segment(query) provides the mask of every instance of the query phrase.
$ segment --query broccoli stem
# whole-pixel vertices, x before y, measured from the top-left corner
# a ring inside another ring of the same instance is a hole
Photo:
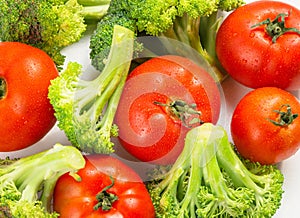
[[[180,17],[176,17],[174,21],[173,26],[166,31],[159,34],[159,36],[168,38],[184,43],[189,46],[193,49],[197,51],[200,56],[206,60],[208,64],[212,67],[215,73],[217,81],[222,81],[226,77],[226,73],[221,66],[216,56],[215,49],[215,43],[216,33],[219,27],[221,19],[218,19],[217,12],[213,12],[210,16],[204,17],[200,17],[194,18],[186,14]],[[165,48],[168,52],[190,57],[192,59],[197,60],[197,57],[191,57],[191,51],[187,49],[182,49],[174,45],[174,42],[163,39],[165,40],[162,41]]]
[[[78,3],[84,6],[90,6],[105,5],[110,4],[110,1],[112,0],[77,0]]]
[[[0,183],[7,181],[13,181],[17,188],[22,193],[21,200],[25,200],[31,202],[38,200],[38,194],[42,187],[42,206],[49,210],[51,202],[53,189],[58,178],[63,174],[70,172],[71,174],[84,167],[85,161],[80,151],[72,146],[63,146],[57,143],[53,148],[33,155],[22,158],[7,166],[0,168]],[[46,184],[46,188],[44,188],[44,184]]]
[[[261,195],[263,195],[263,191],[255,182],[259,182],[259,179],[254,179],[256,178],[260,178],[255,175],[250,173],[242,162],[235,153],[233,149],[228,140],[227,140],[220,144],[218,148],[217,153],[218,160],[224,169],[230,176],[234,184],[237,186],[249,187],[257,193]]]
[[[107,14],[107,11],[109,7],[109,4],[104,4],[104,5],[86,6],[85,5],[82,11],[83,17],[84,15],[85,22],[89,24],[93,23],[97,23],[103,16]]]
[[[79,107],[81,107],[80,114],[84,111],[87,112],[92,120],[97,120],[99,116],[103,113],[103,110],[107,102],[111,102],[110,105],[110,109],[116,108],[129,71],[130,63],[132,58],[133,48],[133,41],[134,33],[131,31],[123,31],[126,29],[120,26],[116,26],[118,32],[112,40],[112,46],[104,68],[97,78],[90,83],[86,83],[86,88],[76,93],[77,98],[80,93],[84,94],[79,100]],[[113,115],[108,108],[105,113]],[[86,106],[90,106],[87,109]]]
[[[184,197],[181,201],[182,202],[181,207],[179,211],[179,217],[184,217],[185,213],[186,210],[190,210],[189,213],[191,218],[196,218],[196,211],[195,213],[196,208],[195,205],[198,200],[197,199],[197,195],[194,193],[198,193],[200,188],[203,175],[203,171],[201,169],[202,167],[201,158],[198,158],[203,156],[204,149],[201,147],[197,148],[196,149],[194,145],[194,149],[193,149],[188,152],[192,152],[190,154],[191,157],[190,160],[190,169],[191,167],[190,173],[190,177],[188,181],[187,190]]]
[[[110,5],[110,1],[112,0],[76,0],[77,3],[83,6],[81,13],[84,18],[86,23],[89,24],[96,24],[107,12]],[[65,0],[64,3],[68,2],[70,0]]]
[[[118,136],[118,130],[117,126],[113,124],[114,118],[121,95],[129,70],[134,48],[134,32],[120,25],[115,25],[112,41],[108,57],[105,61],[105,65],[102,71],[97,78],[89,82],[82,81],[83,85],[82,89],[75,93],[75,95],[79,94],[79,99],[75,101],[79,114],[75,115],[78,119],[82,115],[89,118],[83,120],[93,123],[93,127],[87,127],[81,120],[75,127],[77,131],[81,132],[78,140],[83,151],[97,153],[111,153],[113,144],[110,140],[111,136]],[[87,129],[83,131],[82,125]]]

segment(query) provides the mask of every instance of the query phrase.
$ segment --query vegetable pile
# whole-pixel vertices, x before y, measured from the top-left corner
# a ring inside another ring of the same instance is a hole
[[[24,142],[38,130],[45,130],[42,121],[46,116],[54,118],[50,126],[43,134],[47,133],[57,120],[57,127],[64,132],[71,145],[62,145],[58,142],[51,149],[16,159],[3,159],[0,163],[0,217],[110,217],[114,216],[147,218],[162,217],[272,217],[281,205],[284,177],[277,165],[297,152],[300,146],[300,101],[287,90],[298,89],[300,38],[300,10],[281,2],[259,1],[247,4],[240,0],[201,1],[107,0],[54,0],[22,1],[0,0],[0,49],[9,43],[11,51],[0,51],[0,111],[7,111],[11,116],[6,118],[0,113],[2,123],[12,123],[10,131],[0,128],[0,147],[11,143],[11,148],[18,150],[36,143],[30,140],[25,146],[18,146],[18,141]],[[221,83],[229,77],[250,90],[235,106],[230,122],[230,136],[220,120],[224,113]],[[85,72],[82,65],[74,61],[65,62],[62,49],[80,40],[85,34],[89,34],[90,63],[99,73],[92,78],[90,72]],[[41,52],[52,62],[45,69],[32,61],[40,58],[25,55]],[[12,82],[25,85],[14,90],[28,90],[12,96],[10,89]],[[47,101],[49,115],[41,113],[33,106],[40,106]],[[27,52],[11,53],[19,46],[29,46]],[[220,12],[232,12],[223,20]],[[28,129],[25,124],[33,122],[35,128]],[[22,103],[31,102],[29,111]],[[9,138],[4,145],[5,134],[10,132]],[[40,84],[23,79],[31,77]],[[146,38],[156,43],[148,46]],[[19,117],[18,122],[13,121],[14,116]],[[12,97],[14,103],[6,103]],[[34,74],[36,68],[41,75]],[[21,130],[29,134],[23,136]],[[286,81],[283,72],[288,75]]]

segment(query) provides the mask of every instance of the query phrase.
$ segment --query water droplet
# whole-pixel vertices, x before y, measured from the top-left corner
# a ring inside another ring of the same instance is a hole
[[[252,31],[251,31],[249,36],[250,38],[254,38],[255,37],[255,33]]]

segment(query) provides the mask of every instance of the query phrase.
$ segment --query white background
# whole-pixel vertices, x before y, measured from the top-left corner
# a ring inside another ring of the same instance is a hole
[[[288,218],[296,218],[300,217],[299,212],[300,181],[300,151],[287,160],[283,161],[279,166],[285,178],[284,185],[284,193],[281,206],[274,217],[279,218],[287,217]],[[28,155],[50,148],[56,143],[60,143],[66,145],[70,144],[62,131],[61,132],[56,125],[43,139],[34,145],[26,149],[14,152],[0,152],[0,158],[3,158],[7,156],[14,157],[20,157]],[[83,65],[83,70],[92,72],[95,71],[90,65],[89,56],[88,39],[90,39],[86,36],[79,42],[63,50],[63,53],[68,56],[66,61],[77,61]],[[230,119],[232,111],[241,97],[250,90],[237,83],[230,78],[229,78],[222,84],[226,99],[226,108],[227,118]],[[300,0],[290,0],[285,2],[293,5],[300,9]],[[298,91],[293,93],[298,97],[299,97]],[[248,3],[253,1],[249,0]]]

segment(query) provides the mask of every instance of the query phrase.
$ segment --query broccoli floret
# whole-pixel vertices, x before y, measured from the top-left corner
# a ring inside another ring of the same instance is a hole
[[[0,217],[33,217],[37,218],[58,217],[57,213],[51,211],[51,203],[54,189],[57,179],[62,175],[69,172],[75,179],[79,178],[76,172],[85,166],[85,161],[80,151],[72,146],[64,146],[60,144],[55,144],[53,147],[45,151],[21,158],[10,161],[6,160],[1,162],[0,169]]]
[[[244,159],[237,154],[233,146],[229,141],[226,133],[223,127],[214,125],[209,123],[206,123],[198,127],[191,129],[186,136],[184,149],[174,164],[167,173],[161,174],[156,174],[162,170],[156,170],[147,184],[147,186],[155,208],[157,217],[221,217],[272,217],[280,205],[283,191],[282,187],[283,183],[283,176],[279,169],[274,165],[262,165]]]
[[[97,24],[96,28],[93,32],[90,38],[90,55],[91,63],[96,69],[101,71],[105,65],[105,61],[107,58],[111,47],[114,28],[115,25],[119,25],[129,29],[134,32],[136,31],[135,21],[129,17],[128,9],[128,5],[126,0],[122,1],[115,0],[111,0],[107,13]]]
[[[54,61],[59,68],[64,64],[65,57],[59,52],[65,47],[79,40],[85,31],[87,26],[85,18],[89,20],[99,20],[107,11],[110,2],[100,2],[89,0],[80,1],[84,4],[91,2],[90,6],[84,6],[78,3],[77,0],[19,0],[0,0],[0,41],[17,41],[25,43],[44,50]]]
[[[128,74],[133,52],[134,33],[127,28],[115,24],[114,28],[112,42],[107,60],[105,62],[105,66],[99,75],[94,79],[90,81],[84,80],[80,78],[82,72],[81,65],[75,62],[70,62],[64,72],[58,77],[51,82],[48,96],[54,108],[56,117],[58,121],[58,127],[65,132],[67,137],[73,145],[78,147],[82,151],[89,153],[101,153],[108,154],[114,152],[114,145],[111,141],[111,136],[117,136],[118,132],[117,126],[113,124],[114,117],[125,82]]]

